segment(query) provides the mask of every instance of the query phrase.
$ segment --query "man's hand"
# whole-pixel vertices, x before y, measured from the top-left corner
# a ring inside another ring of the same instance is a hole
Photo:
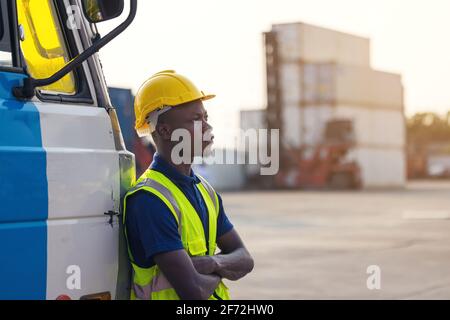
[[[235,281],[240,279],[252,271],[254,267],[254,263],[253,259],[248,251],[245,247],[240,237],[235,229],[232,229],[217,240],[218,247],[222,250],[219,255],[213,256],[218,266],[215,272],[222,277],[230,280]]]
[[[217,274],[223,278],[234,281],[239,280],[253,270],[254,264],[253,260],[248,252],[245,248],[239,248],[229,254],[220,254],[213,257],[217,265],[215,270],[215,274]]]

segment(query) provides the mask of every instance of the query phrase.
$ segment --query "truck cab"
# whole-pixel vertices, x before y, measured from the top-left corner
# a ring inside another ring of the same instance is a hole
[[[124,1],[111,0],[0,0],[0,237],[0,299],[127,299],[129,295],[129,269],[126,246],[123,237],[120,215],[121,198],[135,178],[134,156],[125,148],[115,109],[110,100],[97,51],[127,28],[136,13],[136,0],[131,0],[128,18],[103,38],[97,32],[96,23],[118,17],[124,10]]]

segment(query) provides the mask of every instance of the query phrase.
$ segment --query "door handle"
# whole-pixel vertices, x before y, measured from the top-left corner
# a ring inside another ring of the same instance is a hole
[[[115,211],[110,210],[106,212],[103,214],[109,216],[109,218],[110,218],[108,222],[111,226],[112,228],[113,226],[113,220],[114,216],[120,217],[120,213],[116,211]]]

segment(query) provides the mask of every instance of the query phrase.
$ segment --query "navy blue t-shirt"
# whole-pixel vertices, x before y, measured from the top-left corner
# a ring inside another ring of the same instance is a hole
[[[136,264],[141,267],[147,268],[154,265],[153,256],[160,253],[183,249],[182,241],[178,232],[178,225],[175,218],[170,210],[164,202],[156,196],[148,192],[140,190],[127,198],[127,233],[130,249]],[[195,185],[201,182],[192,169],[189,177],[180,172],[156,153],[153,161],[150,167],[154,170],[162,173],[178,186],[196,210],[203,224],[205,232],[206,239],[208,239],[209,224],[207,208],[200,193]],[[227,217],[224,211],[221,197],[218,194],[219,202],[219,212],[217,224],[217,239],[231,230],[233,226]]]

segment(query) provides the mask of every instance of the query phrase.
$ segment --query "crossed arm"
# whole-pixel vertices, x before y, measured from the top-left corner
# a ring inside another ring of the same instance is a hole
[[[253,270],[254,264],[253,260],[235,229],[232,229],[217,240],[217,244],[221,251],[220,254],[212,256],[190,257],[185,250],[178,250],[159,254],[154,257],[154,260],[173,287],[181,299],[196,300],[203,300],[207,299],[212,295],[222,278],[237,281]]]

